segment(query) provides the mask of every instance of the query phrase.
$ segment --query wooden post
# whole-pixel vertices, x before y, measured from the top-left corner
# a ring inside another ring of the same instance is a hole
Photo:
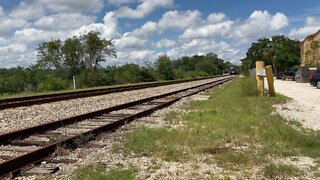
[[[266,75],[268,84],[269,93],[271,97],[275,97],[275,92],[274,83],[274,79],[272,71],[272,67],[269,65],[265,67],[266,71]]]
[[[76,87],[75,76],[73,76],[73,88],[75,91]]]
[[[256,75],[258,90],[258,94],[259,96],[263,96],[264,86],[264,78],[265,74],[264,63],[263,61],[256,61]]]

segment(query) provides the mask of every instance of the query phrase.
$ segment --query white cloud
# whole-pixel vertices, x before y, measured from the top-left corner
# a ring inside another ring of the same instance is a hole
[[[143,50],[139,51],[133,51],[129,53],[129,56],[134,60],[146,60],[148,57],[153,56],[153,52],[149,50]]]
[[[0,18],[1,25],[0,26],[0,35],[6,35],[12,33],[12,31],[16,29],[21,28],[28,25],[29,23],[26,21],[22,19],[12,19],[14,18],[2,17],[4,18]]]
[[[75,35],[79,35],[85,33],[85,32],[96,31],[101,33],[101,37],[104,38],[108,39],[112,39],[116,38],[120,36],[119,32],[117,19],[114,18],[114,12],[107,12],[103,19],[104,21],[104,23],[95,23],[88,25],[81,26],[78,30],[76,30],[71,34]]]
[[[16,44],[11,44],[6,46],[0,47],[0,54],[9,53],[7,52],[12,52],[17,53],[26,51],[27,49],[25,45],[14,43]]]
[[[184,11],[179,11],[173,10],[175,11],[169,11],[164,14],[160,20],[158,24],[158,27],[162,30],[170,29],[173,30],[184,30],[184,29],[196,24],[200,19],[201,14],[198,10],[190,11],[192,10]]]
[[[191,56],[196,54],[200,55],[204,55],[208,53],[212,52],[218,55],[218,57],[231,62],[239,64],[239,58],[243,57],[245,55],[240,52],[240,50],[234,48],[229,44],[223,41],[219,42],[213,41],[215,40],[203,39],[193,39],[191,40],[183,43],[167,51],[166,54],[173,59],[176,59],[185,56]]]
[[[174,47],[176,44],[176,42],[172,40],[167,39],[163,39],[159,41],[156,43],[156,48],[167,48]]]
[[[55,1],[49,0],[34,0],[35,5],[40,4],[44,5],[45,7],[53,12],[58,12],[62,13],[64,12],[66,13],[83,12],[87,13],[98,12],[103,8],[103,0],[89,0],[91,1],[85,0],[68,0],[70,1],[62,0],[53,0]]]
[[[142,37],[146,38],[151,35],[155,32],[157,31],[157,24],[154,22],[149,21],[146,23],[141,27],[136,29],[129,33],[130,36]]]
[[[149,41],[132,36],[125,36],[123,37],[115,40],[116,49],[122,51],[139,50],[140,50],[147,47],[147,42]]]
[[[276,13],[272,18],[270,22],[269,21],[271,28],[271,30],[280,30],[280,29],[289,25],[289,21],[287,17],[282,13]]]
[[[289,33],[289,36],[295,38],[303,40],[306,36],[313,34],[319,30],[320,28],[320,17],[307,17],[305,21],[305,22],[304,26],[300,28],[296,28],[292,29]]]
[[[31,1],[21,1],[17,7],[13,8],[13,9],[9,14],[10,17],[17,18],[27,19],[27,20],[31,19],[31,20],[39,18],[44,15],[45,9],[44,11],[44,7],[40,4],[35,4]]]
[[[135,9],[131,9],[130,7],[126,6],[120,8],[115,12],[115,16],[118,18],[142,18],[149,14],[155,9],[158,7],[168,7],[172,5],[173,4],[173,0],[145,0]]]
[[[28,51],[26,46],[22,44],[16,43],[14,43],[9,45],[3,46],[0,47],[0,66],[4,68],[7,68],[19,66],[26,66],[33,62],[29,61],[32,60],[36,58],[36,55],[33,53]]]
[[[95,17],[91,16],[87,16],[79,13],[72,13],[68,14],[64,13],[58,13],[58,14],[47,16],[45,16],[41,18],[34,22],[34,25],[39,28],[44,29],[75,29],[80,27],[84,25],[88,25],[95,22]]]
[[[228,20],[217,23],[204,25],[192,28],[186,29],[184,32],[179,38],[184,39],[205,38],[212,38],[219,35],[226,35],[231,32],[233,23],[233,21]]]
[[[133,50],[128,52],[124,51],[124,52],[122,51],[118,52],[118,56],[116,60],[111,61],[110,63],[113,64],[119,65],[127,63],[133,63],[141,65],[143,65],[145,61],[154,60],[158,57],[157,53],[152,50],[146,49],[142,49],[140,50]]]
[[[257,38],[270,35],[277,34],[278,34],[278,30],[279,30],[289,25],[289,21],[285,15],[281,13],[277,13],[274,15],[269,14],[268,11],[254,11],[246,21],[242,22],[238,22],[234,27],[232,32],[230,36],[237,40],[239,44],[244,44],[256,39]]]
[[[209,16],[207,18],[207,22],[212,24],[221,22],[222,21],[226,19],[226,15],[222,13],[211,13],[213,14],[209,14]]]
[[[131,3],[138,1],[136,0],[106,0],[107,2],[107,3],[119,6],[119,5]]]
[[[22,0],[17,7],[16,7],[11,11],[9,15],[10,17],[27,19],[31,19],[33,20],[41,17],[46,14],[50,13],[88,13],[90,14],[99,12],[103,7],[104,6],[103,1],[104,0],[90,0],[90,3],[86,0],[74,0],[70,1],[62,0]]]
[[[0,35],[0,45],[5,45],[9,43],[8,39],[4,38],[6,37],[1,37]],[[1,47],[0,46],[0,48],[1,48]]]
[[[71,35],[70,31],[47,31],[39,29],[31,28],[26,28],[22,30],[15,31],[14,35],[12,38],[13,41],[25,44],[33,48],[39,44],[39,43],[51,40],[52,39],[59,39],[63,40],[71,36]]]
[[[305,23],[306,26],[319,26],[320,24],[320,17],[307,17]]]
[[[2,6],[0,6],[0,18],[4,16],[5,16],[5,14],[4,10]]]

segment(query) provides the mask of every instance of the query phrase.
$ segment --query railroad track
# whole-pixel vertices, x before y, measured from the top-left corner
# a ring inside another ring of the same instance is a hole
[[[134,85],[130,85],[118,87],[105,88],[101,89],[87,90],[63,93],[50,94],[46,95],[42,95],[23,97],[12,98],[0,99],[0,110],[5,109],[19,107],[23,106],[27,106],[46,103],[72,99],[96,96],[113,93],[118,92],[128,91],[141,89],[168,85],[188,82],[202,80],[211,78],[213,77],[207,77],[205,78],[201,78],[181,80],[177,80],[147,84]]]
[[[0,178],[9,174],[12,177],[20,174],[25,175],[36,173],[52,173],[58,170],[58,167],[41,167],[37,166],[40,162],[53,163],[58,163],[62,161],[53,156],[58,148],[73,148],[94,139],[98,135],[103,132],[113,131],[123,125],[141,117],[146,116],[157,110],[168,106],[183,98],[200,92],[213,87],[224,83],[232,79],[232,76],[226,76],[217,78],[211,82],[189,88],[182,89],[177,91],[151,97],[100,110],[40,125],[15,131],[0,135]],[[5,155],[5,152],[9,152],[10,155]]]

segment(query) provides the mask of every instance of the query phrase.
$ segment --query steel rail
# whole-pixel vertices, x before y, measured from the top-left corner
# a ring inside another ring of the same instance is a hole
[[[44,159],[54,153],[57,148],[62,146],[66,147],[70,147],[76,146],[75,141],[83,136],[90,137],[87,141],[92,139],[97,135],[103,132],[115,130],[121,126],[138,118],[148,115],[157,110],[168,106],[174,103],[182,98],[198,93],[207,89],[224,83],[232,79],[232,77],[226,77],[228,78],[220,79],[210,83],[206,83],[201,85],[190,88],[182,89],[184,90],[174,91],[177,93],[166,93],[166,96],[156,96],[151,98],[145,98],[151,100],[152,100],[161,98],[185,91],[192,90],[190,89],[200,88],[195,91],[193,91],[179,97],[175,97],[175,98],[156,106],[143,111],[118,120],[83,133],[78,135],[72,136],[46,146],[22,155],[7,160],[0,164],[0,177],[13,172],[18,172],[25,166],[43,161]],[[91,115],[83,114],[88,118],[94,116],[98,116],[105,113],[100,111],[98,114],[89,114]]]
[[[191,89],[200,87],[206,85],[221,81],[224,79],[220,79],[212,82],[205,83],[200,85],[187,88],[176,91],[163,94],[138,100],[103,109],[92,112],[79,115],[59,120],[42,124],[28,128],[21,129],[14,131],[2,134],[0,134],[0,145],[2,144],[6,144],[15,139],[18,139],[25,138],[33,134],[44,132],[51,129],[55,129],[64,126],[77,122],[96,116],[118,110],[130,107],[139,104],[152,100],[157,99],[178,93]]]
[[[25,106],[31,106],[31,105],[47,103],[60,101],[65,100],[80,98],[95,96],[96,96],[113,93],[118,92],[128,91],[141,89],[168,85],[182,83],[195,81],[213,78],[215,77],[207,77],[205,78],[188,79],[182,80],[176,80],[163,82],[159,82],[147,84],[131,85],[122,86],[118,87],[114,87],[104,88],[100,89],[86,90],[71,92],[59,93],[53,94],[41,95],[22,97],[12,98],[0,99],[0,110],[5,109],[18,107]],[[220,76],[215,76],[218,77],[222,77]]]

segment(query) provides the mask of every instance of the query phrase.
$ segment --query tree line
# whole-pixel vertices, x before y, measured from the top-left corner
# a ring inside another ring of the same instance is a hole
[[[259,60],[265,62],[265,65],[272,65],[275,74],[278,76],[280,72],[290,67],[299,66],[300,62],[300,48],[299,41],[291,39],[282,35],[277,35],[279,36],[274,36],[270,38],[261,38],[251,44],[251,45],[247,51],[245,58],[241,60],[242,64],[241,69],[244,74],[248,74],[250,69],[255,67],[255,62]]]
[[[83,35],[70,38],[63,41],[59,40],[53,40],[39,44],[37,51],[37,61],[33,64],[26,68],[20,67],[5,69],[0,69],[0,94],[6,94],[19,93],[25,91],[33,91],[37,92],[63,90],[72,88],[72,77],[75,76],[77,88],[91,87],[109,85],[131,83],[159,81],[160,80],[170,80],[190,78],[203,77],[222,74],[223,72],[227,72],[230,67],[234,65],[221,59],[214,53],[209,53],[205,55],[196,55],[188,57],[183,57],[172,61],[167,55],[162,55],[154,62],[147,61],[141,66],[134,64],[126,64],[119,66],[112,66],[102,67],[101,63],[107,60],[108,57],[116,57],[116,52],[113,41],[99,38],[99,33],[95,32],[90,32]]]

